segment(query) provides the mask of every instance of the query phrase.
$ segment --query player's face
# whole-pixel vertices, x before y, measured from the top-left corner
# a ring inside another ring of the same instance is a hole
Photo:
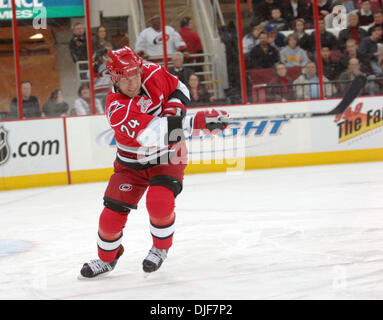
[[[131,98],[133,98],[139,94],[141,86],[141,77],[140,73],[135,74],[137,75],[130,76],[122,79],[118,81],[118,86],[121,92]]]

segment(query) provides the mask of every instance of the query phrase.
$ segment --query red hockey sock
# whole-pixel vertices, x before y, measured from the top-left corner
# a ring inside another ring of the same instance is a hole
[[[101,260],[105,262],[111,262],[115,259],[122,241],[122,230],[124,229],[127,219],[127,214],[119,213],[105,207],[101,214],[99,221],[99,227],[97,243],[98,247],[98,255]]]
[[[174,200],[174,192],[167,188],[162,186],[151,186],[148,191],[146,201],[147,207],[150,217],[150,229],[152,236],[154,246],[159,249],[169,249],[172,245],[174,230],[175,215],[174,211],[175,205]]]

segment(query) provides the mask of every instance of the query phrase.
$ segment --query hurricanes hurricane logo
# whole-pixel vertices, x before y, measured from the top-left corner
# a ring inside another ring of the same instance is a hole
[[[163,42],[163,38],[161,33],[160,35],[156,36],[153,40],[153,44],[155,45],[160,44]],[[165,34],[165,40],[168,41],[169,41],[170,37],[168,34]]]
[[[127,192],[131,191],[133,187],[132,186],[131,184],[122,184],[119,186],[119,190],[126,192]]]
[[[3,127],[0,127],[0,165],[6,163],[9,158],[10,154],[10,147],[9,147],[7,139],[8,133]]]

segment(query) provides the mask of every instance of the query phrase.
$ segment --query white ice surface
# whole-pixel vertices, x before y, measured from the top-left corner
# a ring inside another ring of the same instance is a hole
[[[33,244],[26,252],[0,257],[0,299],[260,299],[383,299],[383,162],[250,171],[235,175],[223,174],[190,175],[185,177],[184,188],[176,203],[176,231],[173,246],[160,271],[144,279],[141,267],[142,260],[151,246],[151,241],[144,197],[136,211],[130,214],[124,234],[125,253],[109,276],[99,280],[81,281],[76,278],[83,263],[97,257],[96,242],[98,218],[102,208],[102,198],[106,183],[97,183],[0,192],[0,240],[24,240]]]

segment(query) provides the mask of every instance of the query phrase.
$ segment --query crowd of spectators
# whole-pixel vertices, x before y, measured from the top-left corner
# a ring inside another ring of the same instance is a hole
[[[51,93],[47,101],[41,106],[39,99],[31,93],[33,93],[32,81],[24,80],[21,83],[22,109],[23,114],[22,118],[25,119],[45,117],[59,117],[73,115],[86,115],[92,113],[92,104],[90,87],[88,83],[83,83],[79,88],[78,93],[78,97],[75,101],[73,106],[70,106],[65,100],[62,89],[58,88],[54,89]],[[17,97],[12,99],[10,106],[9,111],[4,114],[1,120],[14,119],[19,119],[19,106]],[[100,100],[96,98],[95,101],[95,109],[98,114],[103,113],[104,109]]]
[[[298,99],[315,99],[320,97],[318,73],[318,58],[316,48],[316,34],[314,27],[312,1],[302,0],[288,0],[284,1],[268,0],[253,1],[253,14],[251,22],[251,31],[244,36],[242,40],[247,70],[258,69],[262,72],[268,72],[273,75],[267,84],[265,101],[282,101]],[[370,81],[365,90],[366,94],[377,94],[383,91],[379,81],[383,74],[383,12],[378,1],[356,0],[318,0],[319,30],[321,46],[320,54],[323,72],[324,90],[325,97],[336,97],[343,94],[354,77],[360,73],[365,74]],[[252,77],[253,83],[258,85],[255,72]],[[291,77],[290,69],[294,69],[294,77]],[[259,86],[254,90],[261,90]]]
[[[249,32],[242,38],[243,50],[247,70],[258,70],[271,73],[266,88],[265,101],[283,101],[320,98],[320,92],[318,70],[318,57],[316,49],[316,34],[314,27],[312,0],[253,0],[253,11]],[[383,12],[377,0],[318,0],[320,42],[321,44],[320,56],[323,73],[324,91],[325,98],[341,96],[357,74],[365,74],[370,81],[364,90],[364,94],[382,94],[383,62]],[[167,38],[167,52],[170,58],[170,72],[178,77],[189,88],[191,95],[191,106],[195,106],[214,103],[216,97],[209,92],[201,66],[185,67],[183,63],[200,62],[201,58],[189,56],[203,52],[200,36],[194,31],[193,19],[185,16],[181,21],[178,30],[170,26],[165,26]],[[91,114],[93,109],[88,80],[89,71],[87,77],[81,80],[78,90],[78,97],[72,107],[65,102],[63,91],[59,88],[52,91],[48,100],[41,106],[38,98],[32,94],[32,82],[25,79],[21,84],[23,114],[24,118],[32,118]],[[106,27],[101,25],[94,32],[92,66],[95,77],[95,109],[98,114],[104,112],[105,98],[112,85],[105,66],[108,52],[121,46],[113,42]],[[159,15],[154,17],[148,22],[150,26],[140,33],[133,47],[136,52],[144,58],[163,55],[163,39]],[[69,43],[69,51],[73,62],[87,61],[88,55],[85,26],[81,23],[76,23],[73,27],[73,33]],[[18,117],[18,104],[16,96],[11,103],[9,111],[3,118],[12,119]],[[343,24],[338,24],[342,14]],[[251,80],[256,83],[257,79],[253,76]]]
[[[203,53],[201,40],[199,36],[194,30],[193,20],[189,17],[185,17],[181,20],[179,31],[166,25],[167,43],[168,54],[171,59],[171,66],[168,71],[177,76],[189,89],[191,93],[192,106],[212,103],[215,99],[204,84],[204,78],[196,73],[203,71],[200,66],[184,67],[184,63],[200,62],[201,58],[192,57],[189,55]],[[59,88],[53,90],[45,103],[41,106],[39,99],[32,94],[32,82],[28,80],[21,81],[23,118],[54,117],[91,114],[93,109],[89,81],[90,74],[88,65],[79,65],[80,70],[85,71],[85,78],[83,72],[80,73],[80,81],[77,98],[71,106],[64,99],[63,91]],[[93,48],[92,67],[94,72],[95,106],[96,113],[104,113],[105,98],[112,86],[111,80],[106,68],[107,53],[124,44],[116,45],[111,38],[106,27],[101,24],[94,32],[92,43]],[[150,26],[141,32],[135,44],[135,51],[145,58],[152,56],[163,55],[162,33],[159,16],[155,16],[149,21]],[[88,61],[87,34],[83,23],[78,22],[73,25],[69,46],[70,55],[74,63]],[[1,119],[19,119],[17,96],[11,102],[9,111],[1,113]]]

